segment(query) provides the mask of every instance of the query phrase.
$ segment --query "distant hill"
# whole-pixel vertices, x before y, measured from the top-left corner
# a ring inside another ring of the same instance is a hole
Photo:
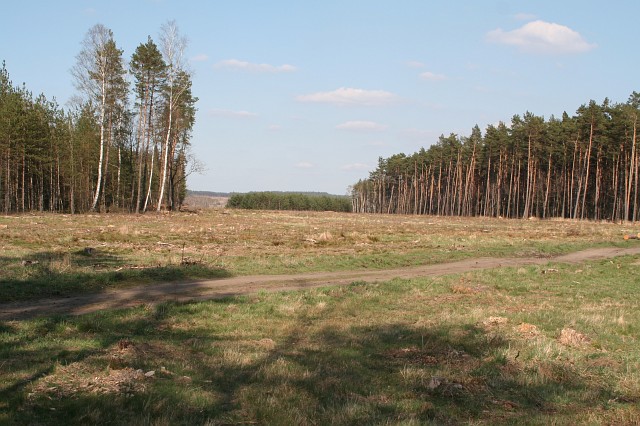
[[[196,191],[188,190],[187,192],[187,196],[191,195],[196,196],[221,197],[228,197],[232,194],[230,193],[219,192],[205,191]]]
[[[188,190],[184,203],[185,207],[197,209],[212,208],[223,208],[227,206],[227,203],[232,196],[236,195],[257,194],[256,192],[250,192],[245,194],[241,193],[230,193],[210,191],[196,191]],[[288,191],[270,191],[268,192],[260,192],[264,194],[268,193],[280,196],[299,195],[312,198],[330,198],[335,199],[350,198],[345,195],[335,195],[324,192],[310,192]]]
[[[233,194],[226,193],[206,191],[188,191],[184,201],[184,207],[195,209],[216,208],[225,208],[229,198]]]

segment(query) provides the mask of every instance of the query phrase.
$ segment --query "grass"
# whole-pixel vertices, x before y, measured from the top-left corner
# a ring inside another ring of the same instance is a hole
[[[618,224],[569,221],[524,221],[481,218],[453,218],[329,213],[204,210],[198,214],[96,215],[21,215],[0,217],[0,302],[55,296],[64,296],[159,282],[221,277],[235,275],[272,274],[359,269],[376,269],[437,263],[479,256],[548,256],[599,245],[623,245],[622,235],[635,230]]]
[[[301,292],[273,293],[187,304],[165,304],[73,317],[59,317],[0,323],[0,423],[5,424],[302,424],[562,424],[637,424],[640,420],[640,282],[637,259],[627,257],[575,265],[563,264],[489,270],[430,279],[398,280],[375,284],[356,283]]]
[[[637,258],[625,257],[576,265],[563,264],[495,269],[448,276],[323,288],[300,292],[268,293],[197,303],[171,303],[95,313],[76,317],[55,316],[23,321],[0,322],[0,424],[138,424],[151,425],[200,424],[438,424],[494,425],[499,424],[640,424],[640,278]],[[621,237],[635,231],[627,225],[566,221],[519,221],[325,213],[259,212],[211,210],[196,214],[127,216],[121,215],[92,216],[30,215],[0,217],[0,301],[69,295],[155,282],[236,275],[390,268],[484,256],[550,256],[588,247],[636,244]]]

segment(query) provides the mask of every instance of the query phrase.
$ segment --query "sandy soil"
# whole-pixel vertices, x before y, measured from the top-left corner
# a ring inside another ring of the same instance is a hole
[[[311,273],[288,275],[245,276],[222,279],[187,282],[165,283],[64,298],[54,298],[32,301],[0,304],[0,320],[18,320],[59,314],[64,315],[79,315],[107,309],[116,309],[136,306],[143,304],[154,304],[169,301],[184,301],[203,300],[250,294],[260,291],[272,292],[305,289],[324,286],[347,285],[356,281],[373,282],[382,282],[397,278],[431,277],[491,268],[542,265],[555,262],[564,263],[577,263],[626,255],[640,255],[640,246],[631,248],[594,248],[551,258],[477,258],[447,263],[397,269],[366,271],[368,270]]]

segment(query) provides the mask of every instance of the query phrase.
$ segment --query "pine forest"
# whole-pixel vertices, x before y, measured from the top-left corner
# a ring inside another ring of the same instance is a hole
[[[196,165],[189,152],[191,132],[195,122],[195,98],[191,91],[191,76],[185,65],[184,55],[187,43],[173,21],[162,26],[158,44],[150,38],[138,46],[128,62],[115,42],[112,31],[98,23],[90,29],[82,42],[70,74],[78,92],[65,108],[60,107],[54,98],[49,99],[43,94],[36,96],[24,85],[14,85],[4,62],[0,71],[0,211],[6,213],[37,211],[73,213],[96,211],[119,211],[140,213],[152,209],[178,209],[186,193],[186,177]]]
[[[98,23],[88,31],[82,42],[70,75],[78,92],[64,109],[43,94],[35,96],[25,85],[14,85],[4,62],[0,71],[0,211],[5,213],[43,211],[70,213],[118,211],[140,213],[150,210],[178,209],[186,196],[186,178],[200,166],[190,153],[190,139],[195,120],[197,98],[191,93],[192,79],[184,58],[187,42],[173,21],[162,25],[157,43],[151,38],[139,44],[129,59],[117,45],[111,30]],[[640,94],[633,92],[626,103],[589,102],[580,106],[574,115],[546,118],[527,112],[482,130],[476,125],[468,136],[442,135],[434,145],[407,156],[402,153],[379,159],[377,168],[350,188],[353,212],[455,216],[483,216],[513,218],[562,218],[619,221],[639,220],[639,157],[637,135]]]
[[[637,129],[640,104],[640,94],[633,92],[626,103],[612,104],[607,98],[600,104],[592,101],[579,107],[573,117],[564,112],[561,118],[551,117],[547,120],[530,112],[512,117],[511,122],[488,126],[483,133],[476,124],[467,138],[452,134],[440,137],[437,143],[411,155],[399,154],[379,159],[377,169],[351,187],[353,210],[357,212],[457,216],[482,216],[512,218],[562,218],[619,221],[637,221],[639,217],[639,157],[637,143]]]

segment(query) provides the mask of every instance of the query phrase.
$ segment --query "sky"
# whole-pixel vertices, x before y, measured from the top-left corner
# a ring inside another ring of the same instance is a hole
[[[126,59],[150,36],[158,43],[161,26],[173,19],[189,42],[186,54],[193,77],[193,94],[199,98],[191,143],[192,152],[204,171],[188,176],[190,190],[226,192],[273,191],[307,191],[346,194],[349,186],[369,176],[380,158],[400,153],[410,154],[436,143],[441,134],[467,136],[476,124],[484,131],[489,124],[509,123],[513,115],[528,111],[546,118],[566,112],[573,115],[580,105],[609,98],[613,102],[626,102],[632,91],[640,91],[637,17],[640,13],[638,0],[615,0],[608,2],[562,0],[461,0],[439,1],[417,0],[328,0],[320,1],[198,0],[23,0],[3,2],[0,29],[0,60],[4,60],[14,85],[23,83],[36,94],[43,93],[65,107],[76,92],[70,72],[87,31],[98,22],[111,30]]]

